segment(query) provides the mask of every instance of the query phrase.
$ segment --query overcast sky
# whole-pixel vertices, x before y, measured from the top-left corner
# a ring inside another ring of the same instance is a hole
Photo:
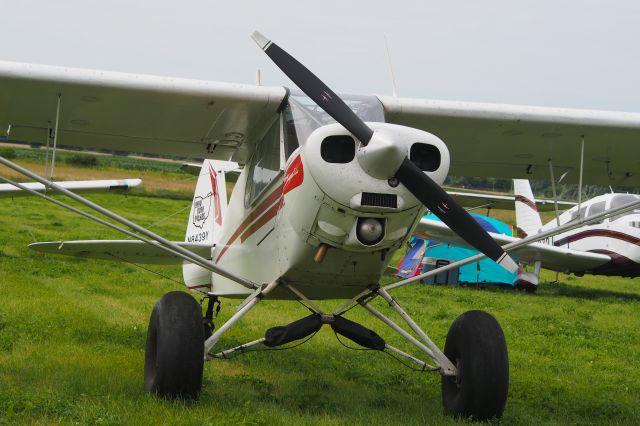
[[[304,63],[337,92],[391,94],[391,82],[383,38],[387,37],[400,96],[617,110],[640,112],[640,2],[636,0],[435,1],[415,0],[372,1],[334,0],[309,1],[121,0],[1,0],[3,40],[0,44],[0,60],[29,62],[254,84],[257,67],[261,69],[264,85],[291,84],[248,37],[257,28]]]

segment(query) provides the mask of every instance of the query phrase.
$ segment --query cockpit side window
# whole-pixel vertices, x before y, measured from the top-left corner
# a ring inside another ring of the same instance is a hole
[[[617,208],[636,201],[640,198],[640,196],[633,194],[620,194],[613,197],[610,204],[610,209]],[[614,221],[619,219],[630,214],[636,214],[640,213],[640,209],[635,209],[635,210],[625,213],[614,216],[610,218],[610,221]]]
[[[284,121],[284,139],[285,161],[287,160],[300,145],[298,137],[291,107],[288,103],[283,113]]]
[[[593,204],[590,206],[586,217],[590,217],[601,213],[605,211],[605,207],[606,201],[602,201]],[[601,223],[605,220],[601,220],[601,221],[597,223]]]
[[[577,208],[574,212],[571,213],[571,217],[570,221],[578,220],[580,218],[584,218],[585,216],[586,211],[588,207],[584,206],[586,207],[582,207],[578,210]]]
[[[257,145],[255,153],[251,160],[245,196],[245,207],[253,203],[280,172],[281,159],[280,152],[280,120],[278,119],[272,125]]]

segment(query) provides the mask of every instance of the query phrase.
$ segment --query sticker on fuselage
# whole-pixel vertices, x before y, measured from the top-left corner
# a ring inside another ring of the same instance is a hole
[[[198,196],[194,197],[193,206],[193,214],[192,221],[193,225],[197,227],[202,229],[205,223],[209,216],[211,209],[211,198],[213,194],[210,192],[204,197]]]

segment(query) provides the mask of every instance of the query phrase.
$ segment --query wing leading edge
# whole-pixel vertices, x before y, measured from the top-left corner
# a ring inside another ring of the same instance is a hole
[[[511,250],[508,252],[524,263],[530,264],[536,261],[542,261],[542,268],[563,272],[584,272],[605,264],[611,260],[609,256],[602,254],[580,251],[557,247],[538,242]],[[444,223],[434,220],[422,218],[415,232],[420,237],[449,244],[472,248],[454,233]],[[489,232],[491,237],[502,246],[519,240],[518,238]]]
[[[140,179],[121,179],[117,180],[97,180],[73,181],[53,182],[58,185],[75,193],[94,192],[125,192],[132,188],[139,186],[143,181]],[[23,190],[11,184],[0,184],[0,198],[6,197],[25,196],[31,195],[31,193]],[[20,183],[27,188],[41,193],[48,192],[57,192],[54,190],[45,191],[45,186],[37,182]]]
[[[180,257],[173,255],[158,247],[136,240],[79,240],[73,241],[38,242],[30,244],[29,248],[43,253],[67,255],[71,256],[146,264],[181,264],[185,261]],[[209,259],[211,255],[212,245],[180,242],[174,243],[202,257]]]

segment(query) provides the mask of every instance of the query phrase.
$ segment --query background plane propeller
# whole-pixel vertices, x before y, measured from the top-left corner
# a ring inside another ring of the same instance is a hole
[[[475,220],[435,182],[410,160],[405,154],[403,159],[393,175],[426,207],[468,243],[511,272],[517,271],[518,266]],[[365,124],[344,102],[340,97],[302,64],[277,45],[256,31],[251,36],[259,46],[286,75],[308,96],[327,113],[356,137],[365,148],[375,138],[374,131]]]

